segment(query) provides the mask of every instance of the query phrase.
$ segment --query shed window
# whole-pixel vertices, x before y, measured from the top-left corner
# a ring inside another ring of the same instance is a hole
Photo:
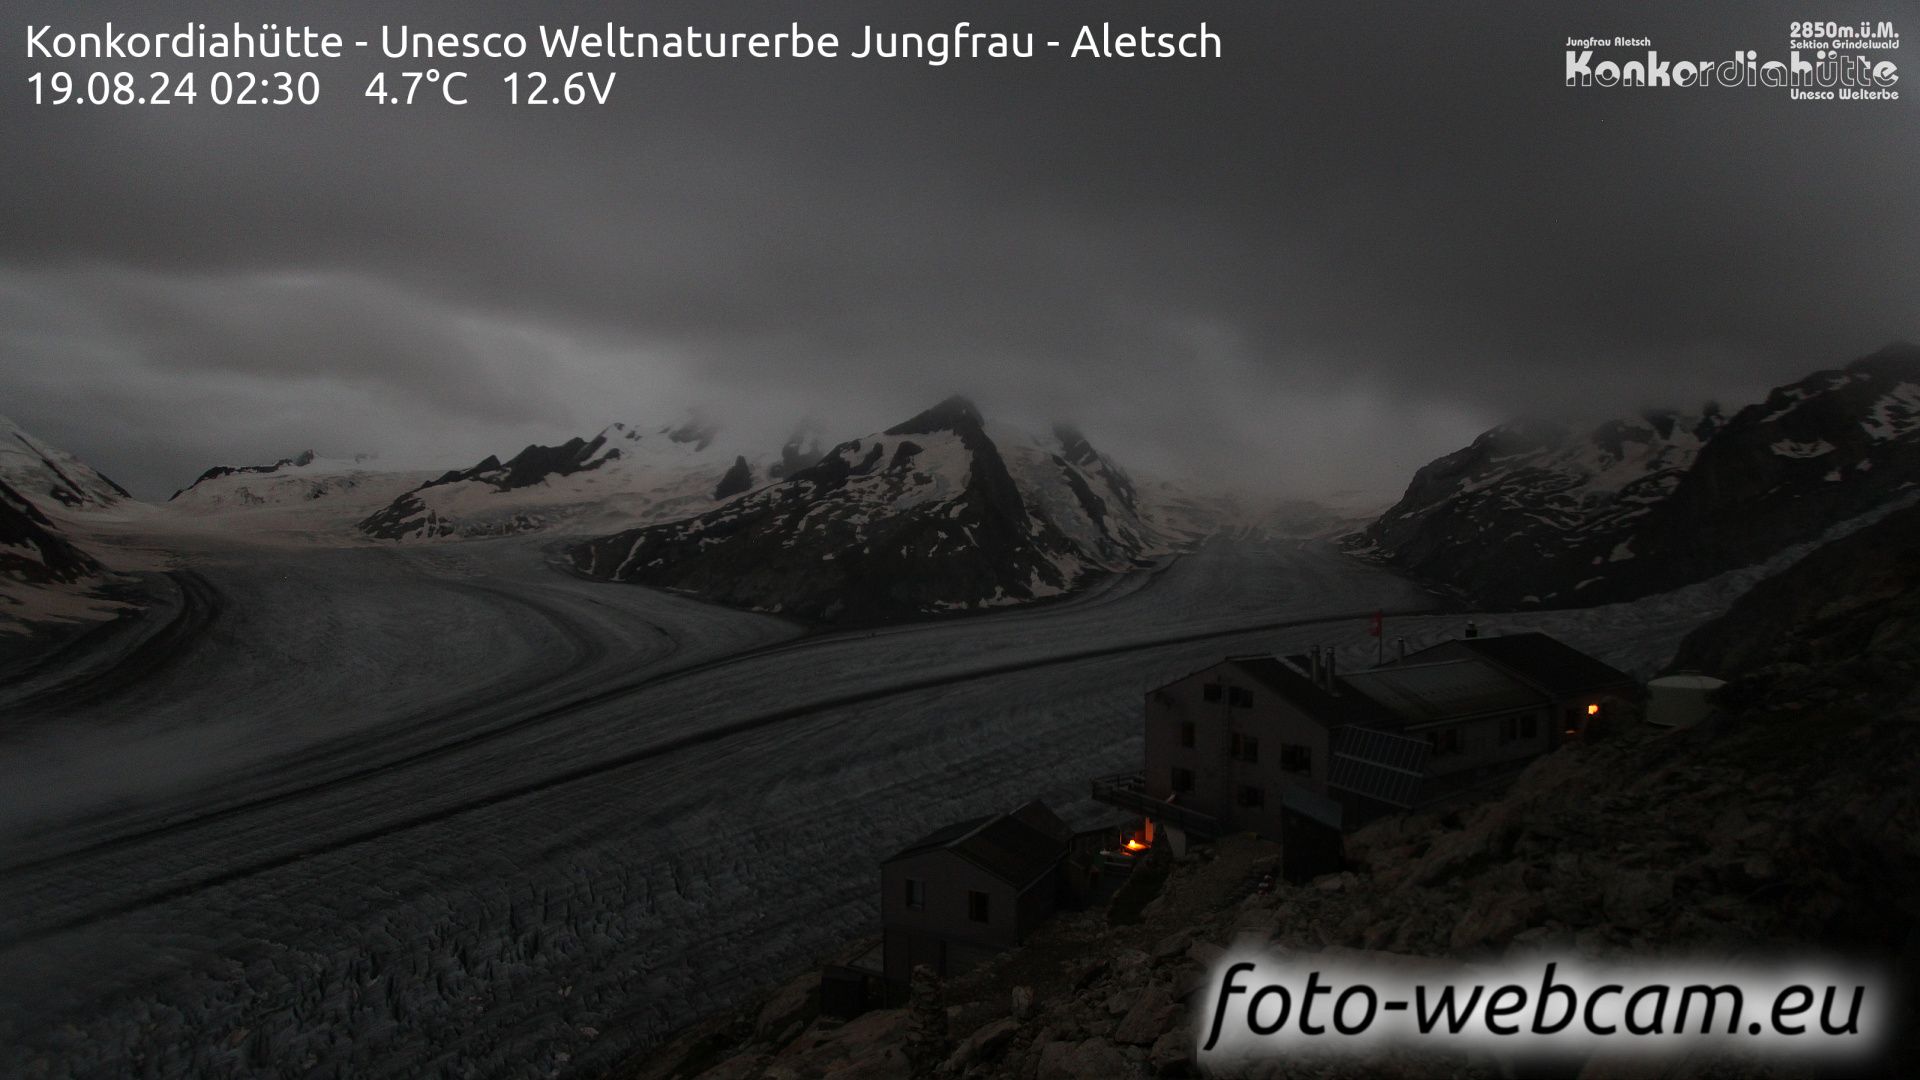
[[[1281,766],[1284,771],[1305,774],[1312,774],[1312,755],[1310,745],[1283,744],[1281,751]]]
[[[1243,687],[1231,686],[1228,690],[1229,706],[1247,708],[1253,706],[1253,696],[1251,691]]]
[[[990,907],[990,899],[989,894],[975,890],[968,890],[968,916],[971,921],[984,923],[989,921]]]
[[[1221,700],[1223,695],[1223,688],[1220,684],[1214,683],[1210,683],[1203,686],[1203,700],[1207,702],[1217,702]]]
[[[905,904],[910,909],[923,909],[925,905],[925,881],[910,878],[905,880]]]

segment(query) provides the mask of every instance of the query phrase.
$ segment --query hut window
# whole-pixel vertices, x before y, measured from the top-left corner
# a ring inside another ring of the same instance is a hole
[[[1217,702],[1221,700],[1223,695],[1223,687],[1219,684],[1206,684],[1203,688],[1203,700],[1207,702]]]
[[[1233,732],[1230,743],[1230,757],[1236,760],[1252,763],[1258,761],[1258,750],[1259,746],[1257,737]]]
[[[1539,718],[1537,714],[1528,714],[1523,716],[1502,718],[1500,726],[1500,736],[1502,743],[1536,738],[1539,728]]]
[[[1283,744],[1281,751],[1281,766],[1284,771],[1305,774],[1310,774],[1312,770],[1312,760],[1311,747],[1306,745]]]
[[[923,909],[925,905],[925,881],[910,878],[905,880],[905,904],[910,909]]]

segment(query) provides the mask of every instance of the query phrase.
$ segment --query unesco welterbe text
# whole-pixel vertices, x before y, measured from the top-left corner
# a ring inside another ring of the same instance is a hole
[[[334,59],[357,52],[374,52],[394,60],[514,59],[657,60],[698,59],[779,60],[908,60],[939,67],[953,61],[1023,59],[1052,54],[1074,59],[1218,59],[1223,53],[1222,37],[1205,22],[1176,28],[1087,23],[1067,33],[998,28],[984,30],[965,20],[929,31],[861,27],[852,33],[808,29],[795,22],[775,31],[714,30],[691,25],[662,30],[640,30],[621,24],[538,26],[530,31],[448,31],[424,29],[405,24],[381,26],[377,36],[364,40],[307,25],[191,22],[154,29],[127,28],[108,21],[96,29],[73,31],[42,23],[26,28],[27,55],[31,59]]]

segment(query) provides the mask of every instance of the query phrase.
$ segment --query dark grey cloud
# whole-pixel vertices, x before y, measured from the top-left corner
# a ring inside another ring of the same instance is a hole
[[[625,62],[609,108],[519,110],[493,105],[377,109],[359,102],[371,60],[325,64],[326,103],[310,111],[37,109],[10,92],[0,106],[14,167],[2,171],[0,405],[151,489],[206,462],[285,452],[296,442],[462,458],[680,403],[737,409],[770,428],[808,412],[861,431],[960,388],[994,412],[1073,416],[1122,457],[1275,486],[1385,485],[1511,412],[1592,411],[1737,398],[1920,330],[1918,90],[1893,103],[1801,103],[1761,90],[1571,92],[1559,84],[1567,35],[1646,34],[1673,57],[1784,52],[1795,5],[1482,5],[1470,13],[1402,4],[1055,3],[286,6],[24,4],[8,25],[282,18],[370,35],[380,22],[459,31],[614,18],[644,28],[776,29],[791,20],[851,36],[862,23],[930,31],[964,18],[984,27],[1210,23],[1227,45],[1221,62],[956,64]],[[181,408],[142,413],[151,401],[216,402],[271,424]],[[464,60],[476,98],[508,65]],[[30,67],[9,47],[0,74],[18,88]],[[1820,17],[1900,17],[1869,6]]]

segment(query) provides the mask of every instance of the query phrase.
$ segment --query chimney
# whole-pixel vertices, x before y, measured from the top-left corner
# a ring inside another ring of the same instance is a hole
[[[1407,646],[1405,637],[1401,637],[1396,639],[1398,658],[1399,662],[1404,662],[1407,657]]]
[[[1321,684],[1321,658],[1320,647],[1316,644],[1309,649],[1309,671],[1310,681],[1316,688]]]
[[[1325,688],[1329,694],[1337,693],[1335,681],[1336,674],[1335,665],[1335,652],[1330,646],[1326,652],[1324,665]]]
[[[1477,638],[1479,635],[1477,624],[1473,621],[1469,620],[1466,625],[1464,636],[1469,639]]]

